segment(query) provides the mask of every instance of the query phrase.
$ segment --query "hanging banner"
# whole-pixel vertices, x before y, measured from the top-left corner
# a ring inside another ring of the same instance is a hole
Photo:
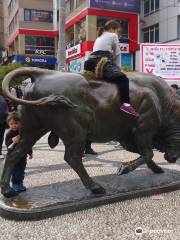
[[[180,44],[141,44],[141,71],[145,73],[153,74],[169,80],[180,80]]]
[[[140,0],[114,0],[112,1],[108,0],[90,0],[90,7],[93,8],[109,9],[119,11],[131,12],[135,12],[139,13],[140,11]]]

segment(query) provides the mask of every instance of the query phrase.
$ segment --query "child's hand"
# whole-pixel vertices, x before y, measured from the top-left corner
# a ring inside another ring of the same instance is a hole
[[[31,154],[30,156],[29,154],[29,159],[32,159],[33,158],[33,154]]]
[[[12,140],[14,144],[18,144],[20,140],[20,135],[18,135],[13,138],[12,139]]]

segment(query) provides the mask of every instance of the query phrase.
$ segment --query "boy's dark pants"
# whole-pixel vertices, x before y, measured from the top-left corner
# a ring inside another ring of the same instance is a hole
[[[23,183],[25,172],[25,170],[27,162],[27,156],[24,156],[15,166],[12,172],[12,176],[11,180],[13,184],[18,184]]]

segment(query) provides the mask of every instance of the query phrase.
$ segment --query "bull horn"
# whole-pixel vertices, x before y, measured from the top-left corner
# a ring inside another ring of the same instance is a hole
[[[35,82],[36,77],[42,75],[49,73],[54,72],[53,70],[42,69],[33,67],[21,67],[23,68],[19,68],[12,71],[6,75],[2,82],[2,89],[5,96],[11,100],[14,101],[19,104],[24,105],[41,105],[45,103],[45,99],[31,100],[20,99],[14,96],[10,93],[9,88],[10,81],[11,81],[16,77],[23,76],[27,76],[31,78],[33,83],[34,82]]]

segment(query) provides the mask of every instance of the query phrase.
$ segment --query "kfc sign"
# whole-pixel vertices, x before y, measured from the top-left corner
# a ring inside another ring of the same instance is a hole
[[[72,47],[66,50],[66,58],[70,58],[74,56],[79,55],[81,52],[81,45],[79,44],[77,45]]]
[[[121,53],[129,53],[129,44],[125,43],[120,43],[119,45]]]
[[[46,55],[46,53],[47,55],[46,50],[42,50],[36,49],[35,52],[35,54],[42,55]]]

